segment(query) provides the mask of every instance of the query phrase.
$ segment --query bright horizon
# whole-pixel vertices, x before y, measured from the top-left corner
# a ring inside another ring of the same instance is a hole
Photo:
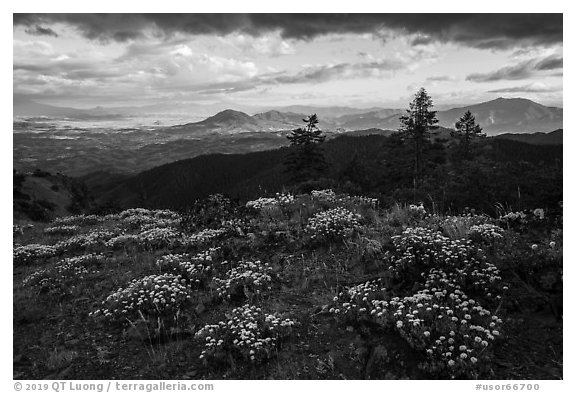
[[[333,14],[296,15],[282,14],[145,14],[14,14],[13,75],[14,98],[23,98],[46,104],[79,108],[156,105],[165,103],[221,105],[232,107],[276,107],[296,105],[405,108],[419,87],[425,87],[439,108],[474,104],[498,98],[526,98],[547,106],[563,107],[563,51],[561,14],[355,14],[351,15]]]

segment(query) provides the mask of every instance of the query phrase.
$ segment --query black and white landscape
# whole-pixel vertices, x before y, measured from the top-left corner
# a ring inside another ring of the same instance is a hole
[[[14,379],[563,379],[563,182],[563,14],[13,14],[13,209]]]

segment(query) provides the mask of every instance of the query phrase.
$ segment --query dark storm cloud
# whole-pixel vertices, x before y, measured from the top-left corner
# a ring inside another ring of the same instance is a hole
[[[550,70],[559,69],[563,68],[563,57],[550,56],[542,60],[535,65],[535,69],[540,70]]]
[[[50,28],[43,27],[38,25],[34,25],[26,29],[25,31],[27,34],[41,36],[49,36],[58,37],[58,35],[55,31]]]
[[[502,80],[517,80],[529,78],[539,72],[548,71],[558,69],[563,67],[563,58],[559,56],[550,56],[543,59],[533,59],[527,60],[515,65],[507,66],[491,72],[485,73],[475,73],[467,76],[466,80],[476,82],[490,82]]]
[[[103,41],[127,41],[144,36],[147,29],[154,28],[157,33],[169,36],[176,33],[225,35],[236,31],[256,36],[272,31],[279,30],[284,38],[306,40],[333,33],[376,33],[385,28],[399,33],[419,35],[413,40],[413,45],[421,45],[435,41],[452,42],[479,48],[500,49],[530,45],[544,45],[562,43],[563,18],[561,14],[14,14],[14,25],[27,27],[43,25],[59,22],[71,25],[79,30],[82,35],[88,38]]]

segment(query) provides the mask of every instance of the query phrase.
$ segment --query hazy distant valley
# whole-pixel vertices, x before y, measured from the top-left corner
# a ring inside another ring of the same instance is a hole
[[[343,107],[317,107],[295,106],[259,112],[252,115],[237,110],[224,110],[201,120],[203,115],[217,107],[193,107],[190,114],[183,113],[184,108],[176,106],[171,112],[166,107],[148,108],[125,108],[81,110],[38,104],[31,101],[17,102],[14,106],[13,150],[14,154],[14,168],[21,171],[31,171],[38,168],[71,176],[79,176],[98,171],[121,173],[134,173],[168,163],[211,153],[243,153],[273,149],[289,145],[286,136],[290,130],[302,126],[302,118],[316,112],[320,119],[320,128],[331,138],[343,133],[360,134],[390,134],[399,128],[399,116],[405,112],[399,109],[362,109]],[[562,128],[563,112],[561,108],[546,107],[525,99],[497,99],[485,103],[438,112],[439,126],[452,128],[457,119],[468,109],[474,113],[478,122],[489,136],[507,133],[524,134],[539,132],[547,133]],[[527,143],[547,143],[545,138],[528,138]]]

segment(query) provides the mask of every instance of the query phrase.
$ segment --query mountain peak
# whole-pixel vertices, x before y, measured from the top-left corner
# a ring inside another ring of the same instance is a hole
[[[253,123],[254,121],[249,115],[243,112],[238,111],[230,109],[226,109],[198,123],[201,124],[219,124],[242,123]]]

